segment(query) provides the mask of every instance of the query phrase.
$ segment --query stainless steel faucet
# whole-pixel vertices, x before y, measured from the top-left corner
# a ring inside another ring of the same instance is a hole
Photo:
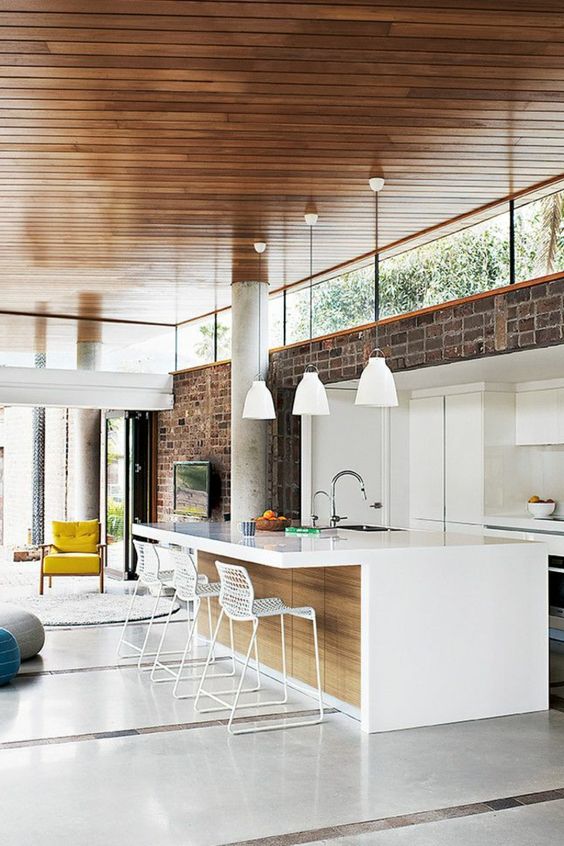
[[[361,491],[365,500],[367,499],[364,480],[358,473],[352,470],[342,470],[333,477],[331,484],[331,516],[330,523],[332,527],[336,527],[340,521],[348,518],[337,515],[336,510],[336,499],[335,494],[337,481],[344,476],[350,475],[357,479],[360,483]]]
[[[328,493],[324,490],[320,489],[315,492],[312,497],[311,504],[311,514],[312,526],[316,528],[317,520],[319,519],[318,514],[314,513],[315,505],[315,501],[317,496],[322,494],[322,495],[326,496],[329,501],[329,506],[331,506],[331,499]]]

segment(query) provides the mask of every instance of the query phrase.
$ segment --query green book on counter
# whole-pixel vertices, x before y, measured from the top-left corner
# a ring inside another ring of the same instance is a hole
[[[286,535],[320,535],[320,529],[313,527],[303,527],[288,527],[284,530]]]

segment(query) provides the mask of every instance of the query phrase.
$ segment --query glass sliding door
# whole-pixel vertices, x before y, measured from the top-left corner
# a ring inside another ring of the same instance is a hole
[[[124,577],[126,570],[125,537],[126,487],[126,424],[124,412],[107,412],[105,421],[106,435],[106,497],[105,522],[107,549],[107,566],[109,571],[119,577]]]
[[[154,470],[153,465],[155,453],[153,442],[154,430],[153,412],[114,412],[110,411],[105,414],[106,439],[105,520],[105,530],[108,547],[108,565],[109,575],[124,579],[133,578],[135,573],[135,558],[132,544],[131,523],[151,521],[154,515]]]

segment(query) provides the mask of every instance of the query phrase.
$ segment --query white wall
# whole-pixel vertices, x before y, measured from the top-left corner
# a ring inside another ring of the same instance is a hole
[[[556,513],[564,517],[564,445],[552,446],[521,446],[516,448],[518,456],[514,471],[515,480],[523,493],[514,511],[526,513],[526,500],[533,495],[537,495],[544,499],[551,498],[558,502]]]
[[[312,491],[320,489],[330,492],[331,480],[336,473],[344,469],[351,469],[360,474],[365,481],[367,500],[363,499],[358,480],[346,476],[337,483],[337,514],[347,518],[346,522],[377,524],[382,523],[382,511],[368,507],[371,503],[383,500],[382,435],[382,411],[378,409],[354,406],[355,391],[348,389],[328,389],[330,416],[312,418],[311,447]],[[329,505],[325,497],[317,497],[316,512],[319,516],[321,526],[329,523]],[[304,518],[309,518],[309,503]]]

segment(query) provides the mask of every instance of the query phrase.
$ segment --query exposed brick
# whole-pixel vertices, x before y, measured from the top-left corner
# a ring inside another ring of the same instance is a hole
[[[512,303],[519,303],[524,302],[531,299],[531,289],[527,287],[526,288],[522,288],[512,291],[507,294],[508,300]],[[544,297],[544,294],[540,295]]]
[[[530,316],[534,314],[535,306],[534,302],[530,300],[526,301],[528,302],[521,303],[514,309],[515,313],[512,317],[517,317],[521,318]]]
[[[173,516],[173,466],[175,461],[200,459],[211,461],[218,478],[214,479],[215,494],[212,515],[213,519],[223,519],[223,514],[229,512],[230,436],[230,364],[217,367],[188,371],[174,377],[175,405],[173,411],[159,412],[159,457],[157,494],[158,506],[158,518],[163,521]],[[164,435],[166,439],[166,450],[162,449]]]
[[[550,327],[553,326],[560,326],[562,321],[562,315],[560,311],[553,311],[555,312],[541,313],[537,314],[535,318],[535,326],[537,329]]]
[[[464,331],[471,329],[478,328],[482,328],[484,323],[484,316],[481,314],[477,314],[468,317],[463,320],[463,325]]]
[[[533,300],[537,300],[546,297],[549,290],[546,283],[545,283],[532,287],[534,288],[525,288],[520,290],[525,291],[530,291],[530,296]]]
[[[535,309],[536,313],[543,312],[548,312],[560,309],[562,305],[562,298],[559,296],[549,296],[537,301],[535,304]]]
[[[525,319],[520,319],[518,322],[518,331],[523,332],[533,330],[535,326],[535,321],[534,317],[530,317]]]
[[[544,329],[539,329],[536,333],[536,341],[537,345],[542,346],[549,345],[561,341],[562,337],[562,328],[559,326],[555,326]]]
[[[442,323],[436,323],[431,325],[426,328],[425,334],[426,338],[433,338],[440,337],[444,330]],[[393,342],[393,336],[392,339]]]
[[[486,297],[478,300],[474,301],[474,314],[482,313],[488,311],[492,308],[491,297]]]
[[[525,347],[532,346],[535,342],[535,333],[532,331],[527,331],[529,332],[519,333],[519,342],[518,340],[519,347]]]

